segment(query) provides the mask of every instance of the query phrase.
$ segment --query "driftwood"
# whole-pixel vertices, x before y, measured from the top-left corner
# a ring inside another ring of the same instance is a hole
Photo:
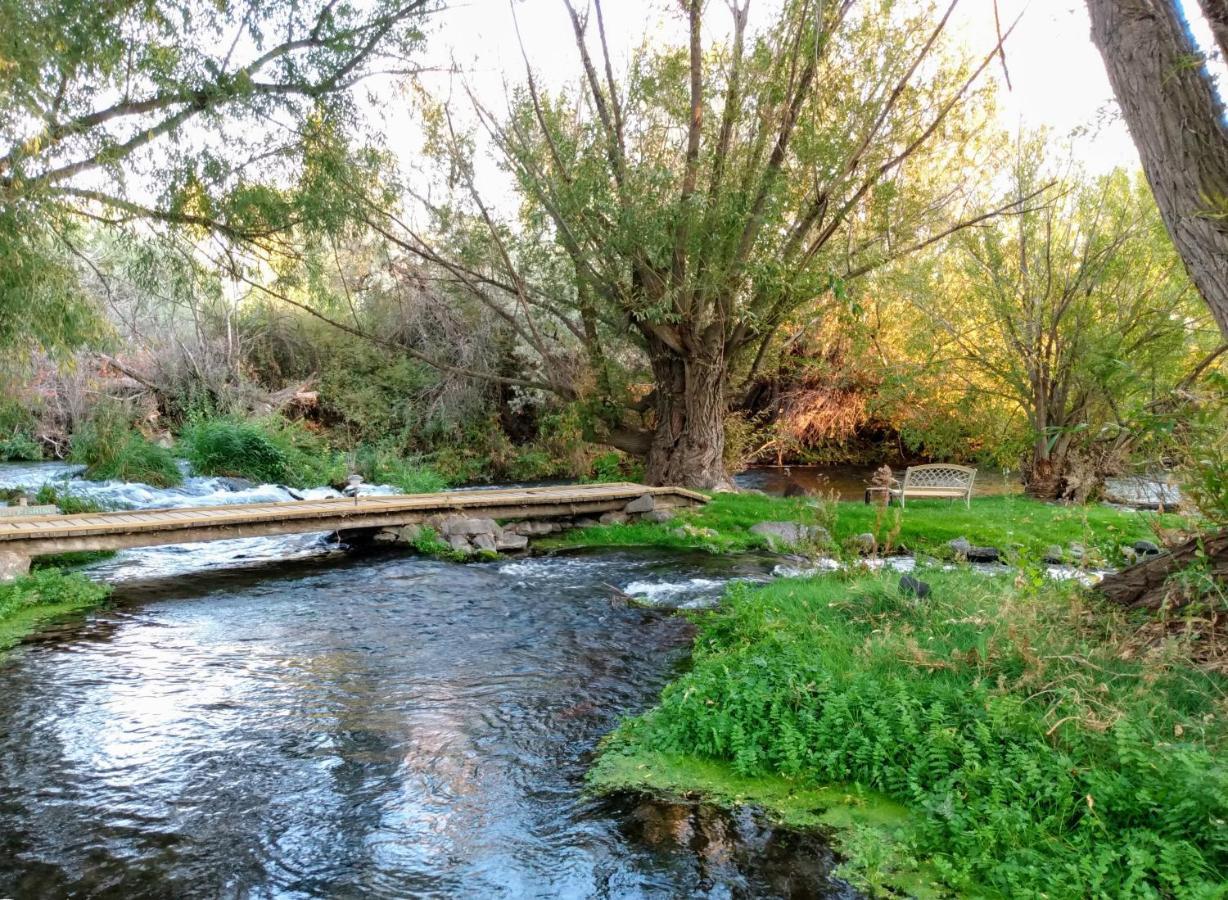
[[[1213,535],[1190,539],[1159,556],[1144,561],[1107,576],[1097,585],[1096,590],[1110,601],[1128,608],[1157,610],[1167,602],[1179,607],[1191,598],[1179,585],[1168,582],[1171,576],[1193,563],[1204,550],[1210,565],[1210,575],[1222,584],[1228,584],[1228,529]]]

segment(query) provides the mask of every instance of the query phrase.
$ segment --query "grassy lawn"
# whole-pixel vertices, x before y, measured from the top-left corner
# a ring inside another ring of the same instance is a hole
[[[1068,506],[1049,504],[1020,496],[999,496],[974,499],[970,510],[962,504],[945,501],[912,501],[906,508],[873,506],[854,501],[812,505],[803,500],[784,499],[754,494],[716,493],[705,507],[680,513],[674,521],[659,524],[638,522],[625,525],[597,526],[564,533],[542,546],[571,547],[646,545],[728,552],[769,548],[766,539],[747,530],[760,521],[790,521],[825,526],[841,550],[854,535],[873,532],[881,546],[947,556],[947,541],[964,536],[974,544],[994,546],[1004,551],[1015,549],[1025,558],[1039,559],[1050,545],[1083,544],[1093,559],[1111,564],[1121,562],[1120,547],[1141,539],[1154,539],[1153,523],[1165,528],[1178,527],[1183,521],[1177,516],[1122,510],[1100,505]]]
[[[836,825],[848,877],[869,888],[898,887],[917,894],[919,878],[937,893],[1037,897],[1220,897],[1228,878],[1228,760],[1224,752],[1228,679],[1189,665],[1179,644],[1139,647],[1136,630],[1121,612],[1102,608],[1077,589],[1011,575],[1001,577],[935,569],[922,572],[934,591],[924,602],[899,593],[894,574],[783,580],[764,587],[734,586],[721,610],[701,616],[691,670],[665,688],[658,707],[623,724],[608,740],[590,779],[597,790],[639,789],[763,805],[785,823]]]
[[[48,622],[63,616],[101,605],[110,594],[110,588],[91,581],[81,574],[67,574],[48,568],[35,571],[10,583],[0,584],[0,651],[8,649]]]

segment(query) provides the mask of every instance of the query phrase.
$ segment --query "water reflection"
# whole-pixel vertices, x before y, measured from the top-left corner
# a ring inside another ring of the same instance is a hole
[[[704,844],[650,840],[633,810],[585,799],[581,782],[594,743],[625,714],[648,706],[686,650],[690,625],[675,616],[611,604],[608,584],[618,571],[639,577],[718,580],[746,572],[713,568],[705,558],[621,553],[536,560],[528,571],[503,563],[457,566],[387,553],[354,560],[307,562],[119,586],[118,606],[14,651],[0,666],[0,896],[466,897],[471,896],[796,896],[781,876],[790,857],[800,872],[825,855],[814,843],[763,855],[752,844],[715,857],[716,824],[696,826]],[[735,828],[722,839],[736,843],[745,836]]]

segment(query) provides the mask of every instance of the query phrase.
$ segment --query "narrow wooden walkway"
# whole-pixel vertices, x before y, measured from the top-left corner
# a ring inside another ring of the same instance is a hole
[[[295,533],[393,526],[421,522],[439,515],[469,514],[503,520],[551,518],[598,514],[621,509],[630,501],[651,493],[658,508],[697,505],[706,502],[704,495],[681,488],[614,483],[604,484],[456,491],[427,494],[375,496],[256,504],[140,510],[88,514],[28,516],[0,520],[0,552],[14,561],[40,555],[83,550],[111,550],[144,546]]]

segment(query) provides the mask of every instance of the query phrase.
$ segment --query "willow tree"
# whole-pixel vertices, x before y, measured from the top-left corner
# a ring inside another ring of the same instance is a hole
[[[488,228],[492,262],[457,281],[510,295],[530,345],[541,346],[545,319],[560,321],[581,344],[597,372],[597,391],[610,391],[619,379],[605,377],[627,335],[644,355],[652,388],[646,396],[609,397],[605,440],[645,457],[647,480],[709,488],[727,483],[724,425],[732,388],[765,352],[788,315],[890,259],[930,243],[986,213],[966,205],[970,185],[963,183],[990,100],[974,86],[994,54],[971,60],[956,50],[947,29],[955,4],[939,9],[924,0],[854,3],[850,0],[785,0],[764,31],[751,32],[747,2],[730,3],[727,23],[700,0],[679,3],[683,37],[677,46],[644,45],[621,76],[609,51],[599,0],[583,11],[567,0],[578,63],[577,84],[554,94],[542,89],[526,59],[527,76],[503,114],[470,97],[502,164],[515,178],[522,204],[519,223],[499,223],[472,181],[471,140],[450,130],[452,110],[443,111],[450,170],[467,195],[465,212]],[[534,270],[558,271],[538,259],[542,240],[552,244],[571,287],[564,293],[533,280]],[[455,273],[464,265],[418,235],[388,227],[398,240]],[[565,396],[580,387],[558,384],[547,361],[541,382]],[[705,33],[728,34],[727,39],[705,46]]]
[[[356,213],[357,189],[372,187],[375,159],[356,151],[349,138],[361,118],[352,89],[375,72],[409,70],[422,36],[423,18],[437,0],[373,0],[364,4],[334,0],[127,0],[62,0],[52,3],[0,0],[0,319],[0,343],[11,345],[30,338],[46,344],[72,342],[88,331],[74,272],[81,253],[80,222],[100,220],[118,226],[133,222],[213,236],[228,244],[274,248],[294,229],[320,229]]]
[[[1224,336],[1228,339],[1228,131],[1223,100],[1176,0],[1087,0],[1094,40],[1103,57],[1106,69],[1167,227],[1191,277],[1215,317]],[[1228,55],[1228,5],[1222,0],[1199,0],[1221,53]]]

